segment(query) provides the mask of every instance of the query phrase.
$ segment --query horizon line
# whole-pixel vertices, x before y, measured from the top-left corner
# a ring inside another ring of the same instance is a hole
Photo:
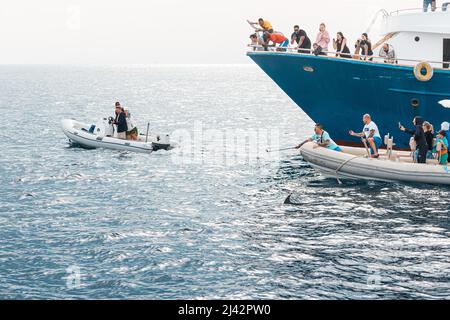
[[[248,63],[151,63],[147,64],[143,63],[113,63],[109,64],[93,63],[0,63],[0,67],[17,66],[62,66],[85,67],[144,67],[148,68],[155,67],[245,67],[254,66],[256,65],[250,62]]]

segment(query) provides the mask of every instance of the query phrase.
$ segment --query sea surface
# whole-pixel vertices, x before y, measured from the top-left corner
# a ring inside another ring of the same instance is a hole
[[[325,178],[305,163],[295,150],[267,153],[265,148],[292,147],[311,133],[313,123],[261,70],[249,66],[0,66],[0,106],[3,124],[0,136],[0,299],[373,299],[450,299],[450,188],[436,186],[348,181],[341,185],[335,179]],[[61,130],[60,121],[65,118],[73,118],[88,123],[112,115],[115,100],[130,108],[135,124],[142,129],[149,123],[152,131],[174,135],[177,145],[173,150],[139,154],[105,150],[87,150],[71,146]],[[293,204],[283,204],[289,194]],[[241,139],[247,135],[258,139]]]

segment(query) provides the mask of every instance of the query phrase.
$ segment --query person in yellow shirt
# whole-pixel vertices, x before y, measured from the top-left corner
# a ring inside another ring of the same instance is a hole
[[[258,32],[266,32],[273,33],[273,28],[270,22],[261,18],[257,20],[259,21],[257,22],[252,22],[248,21],[250,25],[254,26],[255,27],[255,30]],[[258,25],[259,25],[260,28],[256,27],[255,26]]]
[[[258,22],[252,22],[248,21],[250,25],[252,25],[255,29],[256,32],[262,32],[265,34],[267,32],[271,34],[275,31],[274,30],[270,22],[259,17]],[[263,36],[263,39],[266,44],[267,42],[267,38],[264,34]],[[255,26],[259,24],[259,28]]]

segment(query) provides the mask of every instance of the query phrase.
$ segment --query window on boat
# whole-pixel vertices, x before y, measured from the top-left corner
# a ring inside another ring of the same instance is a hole
[[[444,39],[443,52],[443,61],[446,62],[450,62],[450,39]],[[450,68],[450,64],[448,63],[444,63],[443,68]]]

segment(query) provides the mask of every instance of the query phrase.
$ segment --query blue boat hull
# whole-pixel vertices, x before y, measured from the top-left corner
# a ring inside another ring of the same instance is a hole
[[[416,79],[413,72],[413,67],[364,62],[364,61],[307,55],[270,52],[249,52],[248,55],[313,121],[323,124],[332,137],[339,143],[345,145],[354,145],[360,143],[357,139],[348,135],[348,130],[362,131],[362,114],[369,113],[377,124],[383,136],[388,133],[394,138],[397,148],[409,148],[410,136],[398,130],[398,123],[412,127],[412,119],[416,116],[421,116],[431,123],[438,129],[443,121],[450,121],[450,110],[443,107],[438,102],[442,100],[450,99],[450,70],[438,69],[434,70],[434,75],[430,81],[422,82]]]

